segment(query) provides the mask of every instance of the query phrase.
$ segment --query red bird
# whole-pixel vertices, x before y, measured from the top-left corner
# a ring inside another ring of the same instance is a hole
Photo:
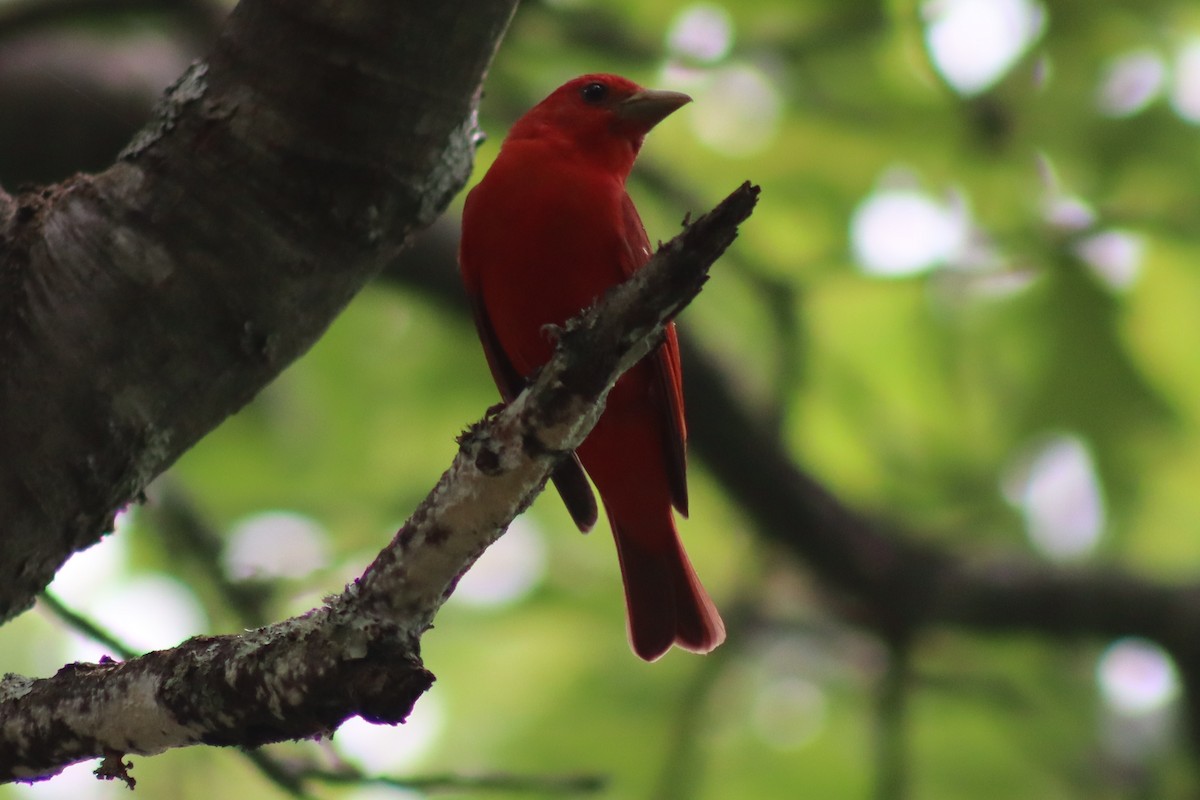
[[[460,267],[488,363],[504,401],[512,401],[524,387],[526,378],[550,359],[555,342],[548,326],[560,326],[643,266],[651,254],[648,237],[624,185],[647,132],[691,99],[682,93],[648,90],[615,75],[593,74],[567,82],[519,119],[508,134],[492,167],[467,198],[463,214]],[[582,470],[592,479],[604,503],[614,535],[624,581],[630,642],[636,655],[654,661],[675,644],[688,651],[709,652],[725,639],[724,624],[681,548],[671,509],[687,514],[686,437],[679,353],[674,324],[668,325],[662,345],[622,376],[608,396],[606,408],[586,440],[551,476],[578,526],[586,531],[596,522],[596,504]]]

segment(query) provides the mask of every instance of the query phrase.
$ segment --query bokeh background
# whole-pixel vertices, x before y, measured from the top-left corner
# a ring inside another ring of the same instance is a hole
[[[523,4],[487,81],[478,177],[513,119],[563,81],[586,71],[613,71],[696,99],[650,135],[630,187],[653,239],[673,236],[686,212],[702,212],[747,178],[763,186],[761,205],[683,320],[684,334],[716,360],[803,466],[851,506],[901,525],[912,536],[967,558],[1029,557],[1068,569],[1108,566],[1168,584],[1196,582],[1200,550],[1200,7],[1183,0],[892,0],[741,0],[737,3],[561,0]],[[676,652],[648,666],[627,651],[617,562],[605,527],[580,537],[552,492],[537,502],[462,582],[422,645],[437,682],[399,729],[349,722],[331,742],[269,747],[271,757],[391,776],[445,777],[436,796],[488,796],[468,778],[503,773],[523,787],[507,796],[587,796],[592,776],[608,781],[599,796],[623,798],[1171,798],[1197,795],[1196,750],[1178,716],[1181,687],[1170,659],[1153,643],[927,630],[915,645],[898,695],[888,649],[843,612],[800,561],[768,544],[697,458],[691,463],[692,517],[680,525],[699,572],[730,621],[729,643],[707,659]],[[425,278],[398,266],[359,296],[320,342],[255,401],[194,448],[123,517],[117,533],[70,562],[51,587],[57,600],[136,650],[170,647],[192,634],[235,631],[306,610],[359,573],[451,462],[457,434],[497,399],[469,319],[454,294],[431,289],[450,274],[460,201],[416,245]],[[219,3],[0,1],[0,184],[10,191],[109,164],[164,87],[209,46],[228,7]],[[134,760],[140,798],[288,797],[238,752],[195,748]],[[38,676],[115,651],[44,603],[0,630],[0,670]],[[44,785],[0,787],[0,798],[106,798],[126,795],[80,766]],[[430,789],[312,783],[313,796],[362,799],[422,797]]]

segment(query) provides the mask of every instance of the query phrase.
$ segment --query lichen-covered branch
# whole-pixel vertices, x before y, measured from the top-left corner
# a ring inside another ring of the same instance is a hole
[[[51,678],[37,680],[11,675],[0,681],[0,781],[48,777],[75,761],[117,754],[149,754],[197,743],[251,747],[274,741],[330,734],[349,715],[386,723],[401,723],[433,678],[420,664],[418,642],[459,577],[540,491],[561,455],[577,447],[599,415],[606,394],[619,375],[658,344],[664,324],[690,301],[703,285],[709,267],[735,237],[738,224],[751,214],[759,190],[747,184],[661,249],[639,273],[568,325],[555,356],[517,400],[464,433],[459,453],[435,488],[361,577],[338,596],[305,615],[239,635],[194,638],[176,648],[122,662],[70,665]]]
[[[950,628],[970,633],[1034,635],[1073,642],[1088,637],[1140,636],[1157,642],[1173,654],[1187,688],[1185,711],[1198,753],[1200,747],[1200,584],[1194,578],[1176,583],[1134,573],[1118,566],[1064,566],[1045,563],[1019,552],[972,556],[937,543],[938,536],[918,535],[882,512],[872,515],[845,502],[804,469],[772,423],[739,393],[735,378],[689,336],[680,335],[681,351],[688,396],[689,445],[762,537],[781,547],[821,581],[835,609],[852,623],[878,633],[896,645],[909,645],[930,628]],[[464,316],[468,313],[452,276],[458,229],[445,219],[427,230],[385,275],[387,279],[417,289]]]
[[[458,576],[536,496],[559,457],[577,448],[602,411],[603,400],[616,378],[658,344],[664,325],[698,293],[712,263],[734,239],[738,224],[749,216],[757,200],[758,188],[747,183],[665,245],[638,274],[608,293],[601,302],[565,326],[557,356],[542,369],[526,391],[494,417],[472,428],[461,439],[461,452],[433,492],[359,582],[360,601],[374,613],[402,616],[417,623],[416,636],[449,592]]]

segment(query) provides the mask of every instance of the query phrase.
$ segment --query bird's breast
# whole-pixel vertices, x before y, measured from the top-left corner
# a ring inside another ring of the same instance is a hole
[[[555,343],[546,326],[560,326],[592,303],[623,278],[622,259],[628,259],[629,237],[625,235],[622,208],[624,189],[622,181],[567,165],[555,165],[542,161],[514,165],[498,160],[470,197],[464,225],[463,258],[476,263],[480,294],[501,345],[516,369],[525,376],[547,361]]]

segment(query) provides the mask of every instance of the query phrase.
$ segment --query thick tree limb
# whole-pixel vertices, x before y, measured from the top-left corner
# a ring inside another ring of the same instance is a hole
[[[459,453],[436,487],[362,576],[337,597],[305,615],[240,635],[194,638],[172,650],[152,653],[123,663],[75,664],[42,681],[10,675],[0,681],[0,780],[44,778],[79,760],[114,754],[150,754],[195,743],[251,747],[274,741],[326,735],[355,713],[375,722],[401,723],[434,678],[420,665],[419,640],[460,576],[536,496],[561,456],[577,447],[592,426],[615,379],[661,341],[663,325],[697,294],[710,266],[730,242],[756,202],[758,189],[747,184],[659,251],[644,269],[566,327],[556,356],[514,402],[463,434]]]
[[[314,0],[302,3],[244,0],[232,14],[213,52],[172,87],[153,121],[109,170],[11,197],[0,193],[0,453],[0,622],[27,607],[65,559],[110,529],[113,514],[200,437],[244,403],[315,340],[360,287],[397,252],[409,234],[432,221],[468,178],[476,135],[473,110],[484,71],[516,0],[422,2]]]

